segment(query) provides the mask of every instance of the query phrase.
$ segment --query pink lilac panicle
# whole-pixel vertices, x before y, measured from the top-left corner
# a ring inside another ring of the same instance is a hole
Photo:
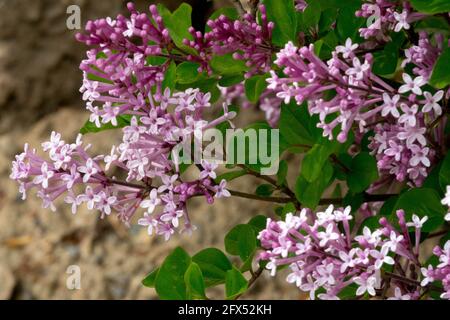
[[[435,281],[442,282],[443,292],[440,296],[441,300],[442,299],[450,300],[450,241],[447,241],[443,247],[437,246],[433,249],[433,254],[440,260],[436,267],[430,265],[426,268],[421,268],[421,272],[423,277],[421,283],[422,286],[426,286],[431,283]]]
[[[85,34],[77,34],[77,39],[92,48],[87,53],[87,59],[83,60],[80,66],[84,76],[83,84],[80,90],[83,94],[83,100],[87,101],[87,108],[93,115],[91,119],[98,127],[103,123],[115,123],[117,116],[141,109],[145,103],[147,95],[155,88],[156,92],[155,97],[160,97],[162,93],[162,82],[170,61],[157,65],[150,64],[147,58],[151,56],[163,56],[165,49],[171,45],[172,41],[159,13],[155,5],[150,5],[150,15],[136,11],[133,4],[129,3],[128,8],[130,12],[130,18],[120,15],[115,19],[100,19],[86,23]],[[101,106],[95,106],[96,102]]]
[[[23,154],[18,155],[12,165],[11,178],[19,183],[20,189],[24,199],[29,189],[37,189],[37,194],[43,201],[43,206],[56,210],[54,202],[57,198],[64,197],[65,202],[70,205],[74,214],[80,205],[85,204],[89,210],[99,210],[103,216],[116,212],[122,221],[129,225],[139,206],[145,210],[145,215],[138,223],[147,227],[150,234],[155,233],[169,239],[180,226],[182,231],[190,232],[194,226],[190,222],[186,204],[189,199],[196,196],[204,196],[208,203],[212,203],[215,198],[231,196],[226,189],[226,182],[222,181],[218,184],[214,182],[216,166],[207,162],[200,165],[207,174],[201,172],[197,180],[187,182],[183,181],[178,171],[178,164],[173,160],[175,146],[199,135],[205,130],[223,122],[231,120],[236,114],[225,111],[224,115],[212,121],[202,119],[202,109],[209,107],[209,95],[200,93],[196,88],[171,95],[168,90],[164,93],[168,100],[157,104],[149,94],[150,105],[147,112],[141,111],[140,117],[133,116],[130,125],[123,128],[123,142],[118,146],[113,146],[110,155],[91,156],[88,152],[90,146],[83,146],[81,134],[74,144],[68,144],[63,141],[60,134],[52,133],[50,141],[42,144],[43,150],[49,154],[49,161],[40,156],[26,145]],[[106,173],[113,167],[127,177],[126,181],[121,181]],[[184,219],[184,223],[180,224],[179,219]]]
[[[250,14],[245,14],[242,20],[232,20],[224,15],[214,20],[209,20],[207,23],[211,30],[205,34],[205,40],[210,42],[212,53],[220,55],[232,53],[234,59],[244,60],[249,70],[246,74],[246,78],[256,73],[264,73],[270,71],[272,64],[272,49],[271,40],[274,27],[274,23],[268,21],[265,6],[259,5],[260,17],[260,22]]]
[[[404,72],[403,77],[404,84],[398,89],[392,87],[371,71],[373,60],[371,54],[366,54],[363,60],[354,54],[359,45],[353,44],[349,38],[343,46],[338,46],[332,54],[332,58],[326,63],[314,54],[314,46],[298,48],[289,42],[277,55],[276,65],[283,69],[284,78],[271,71],[268,88],[276,92],[277,97],[288,103],[293,99],[300,105],[307,101],[310,114],[319,114],[319,128],[323,128],[323,135],[334,140],[334,133],[338,132],[336,139],[342,143],[346,141],[350,131],[354,129],[360,137],[373,129],[376,134],[371,143],[372,152],[376,155],[379,169],[384,173],[393,176],[400,181],[406,180],[414,185],[421,185],[428,173],[435,158],[435,153],[431,145],[442,143],[444,126],[444,119],[430,132],[426,128],[442,114],[440,102],[444,93],[440,91],[433,94],[422,89],[427,80],[422,76],[414,78]]]
[[[332,205],[324,211],[314,215],[309,209],[303,209],[297,216],[289,212],[284,221],[276,222],[268,218],[266,229],[260,232],[258,237],[264,250],[259,256],[259,259],[267,261],[266,267],[274,276],[280,266],[288,265],[291,271],[287,278],[288,283],[293,283],[301,290],[309,293],[311,299],[339,299],[338,295],[347,287],[353,284],[357,285],[356,296],[367,294],[374,297],[386,283],[385,279],[381,276],[382,267],[397,264],[399,258],[410,261],[413,265],[417,265],[420,240],[420,231],[425,220],[414,216],[414,223],[406,223],[403,210],[397,211],[398,220],[402,231],[400,232],[384,218],[379,219],[381,227],[373,231],[365,226],[361,234],[354,236],[349,223],[353,219],[350,207],[343,209],[335,209]],[[407,291],[395,292],[394,299],[418,299],[420,295],[420,287],[406,287],[401,280],[391,278],[390,284]],[[417,240],[412,244],[408,231],[408,226],[412,226],[416,230]],[[447,262],[446,257],[442,261]]]
[[[405,67],[409,62],[416,66],[413,69],[414,74],[422,77],[427,80],[431,77],[432,70],[439,56],[442,52],[444,47],[444,39],[443,35],[438,33],[434,35],[434,39],[430,39],[429,35],[425,32],[420,32],[418,44],[413,46],[410,48],[405,50],[405,55],[406,59],[402,63],[402,67]],[[450,47],[450,42],[445,45]]]
[[[229,104],[238,103],[242,108],[247,109],[258,106],[260,110],[264,112],[266,120],[271,127],[276,128],[278,125],[279,120],[281,111],[281,104],[282,100],[276,96],[272,90],[264,90],[255,106],[251,102],[246,99],[245,94],[245,90],[244,83],[240,83],[229,87],[219,87],[226,103]]]
[[[372,38],[380,42],[386,42],[391,40],[389,35],[390,31],[399,32],[402,30],[410,30],[412,23],[424,18],[428,15],[415,12],[413,12],[412,8],[408,1],[375,0],[366,0],[363,4],[360,10],[356,11],[355,16],[367,19],[366,27],[360,28],[359,30],[361,37],[368,39]]]

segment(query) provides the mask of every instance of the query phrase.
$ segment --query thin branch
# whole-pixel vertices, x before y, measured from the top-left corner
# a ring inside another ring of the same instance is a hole
[[[250,289],[261,275],[264,270],[264,268],[260,267],[259,266],[258,270],[252,273],[252,277],[250,279],[248,283],[247,289]],[[234,299],[234,300],[238,300],[243,294],[244,293],[237,295]]]
[[[228,190],[232,196],[261,201],[267,202],[278,203],[290,203],[288,202],[298,203],[298,200],[294,197],[295,198],[287,197],[271,197],[273,196],[266,197],[228,189]],[[364,194],[364,202],[378,202],[385,201],[391,197],[396,196],[396,194],[390,194],[376,195]],[[319,200],[319,205],[328,205],[332,204],[335,205],[339,205],[343,203],[344,198],[324,198]]]
[[[274,179],[269,176],[263,175],[251,169],[244,165],[237,165],[247,171],[247,173],[267,182],[271,184],[291,198],[296,200],[295,194],[288,186],[284,185],[278,185],[278,182]]]
[[[249,199],[262,201],[276,203],[287,203],[292,202],[292,198],[282,197],[264,197],[253,194],[246,193],[238,191],[228,189],[228,190],[232,196]]]
[[[240,0],[231,0],[232,4],[233,3],[237,10],[240,16],[242,17],[247,13],[242,4]]]
[[[427,239],[433,238],[445,235],[446,234],[450,231],[448,230],[443,230],[433,233],[432,233],[427,236]]]
[[[345,173],[348,173],[352,171],[341,161],[339,159],[335,154],[332,154],[330,157],[333,162],[340,166]]]
[[[111,178],[107,178],[107,182],[111,184],[114,184],[132,188],[144,190],[148,190],[152,188],[151,186],[139,184],[130,183],[123,181],[116,180]]]
[[[249,2],[251,9],[251,13],[253,17],[256,17],[257,13],[258,6],[260,2],[260,0],[249,0]]]

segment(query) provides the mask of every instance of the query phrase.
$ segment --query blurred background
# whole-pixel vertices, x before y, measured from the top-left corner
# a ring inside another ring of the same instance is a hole
[[[58,203],[56,214],[41,208],[41,202],[32,195],[25,202],[21,200],[15,183],[9,180],[10,164],[15,154],[22,152],[24,143],[28,142],[33,147],[40,147],[41,142],[47,140],[52,130],[61,132],[66,141],[72,141],[88,117],[79,93],[82,77],[78,67],[85,54],[85,47],[74,39],[75,32],[66,28],[66,8],[74,3],[81,8],[82,25],[90,19],[116,15],[121,12],[125,12],[126,2],[121,0],[0,0],[0,228],[0,299],[149,299],[156,298],[154,290],[143,287],[139,282],[162,261],[173,248],[182,245],[191,255],[206,247],[217,247],[223,250],[223,238],[227,231],[239,223],[245,223],[255,214],[269,214],[273,211],[271,205],[247,200],[233,199],[219,200],[212,207],[199,198],[190,204],[192,218],[198,229],[192,236],[178,235],[166,243],[161,238],[149,237],[145,228],[137,226],[126,228],[113,216],[101,221],[99,215],[80,208],[77,215],[72,215],[68,206]],[[300,299],[298,289],[285,283],[286,274],[281,272],[275,279],[261,279],[244,298],[265,299]],[[213,10],[222,6],[232,6],[232,0],[209,1],[205,0],[191,0],[194,24],[200,28]],[[109,152],[111,145],[119,141],[121,132],[101,134],[85,138],[94,145],[93,153]],[[66,285],[67,275],[66,270],[71,265],[78,265],[81,271],[81,290],[69,290]],[[173,10],[182,2],[173,0],[162,1],[136,0],[137,7],[145,11],[150,3],[162,2]],[[254,191],[257,181],[245,180],[233,183],[233,189]],[[262,118],[256,111],[249,111],[243,117]],[[221,296],[219,290],[209,293],[214,299]],[[266,272],[263,277],[270,278]]]

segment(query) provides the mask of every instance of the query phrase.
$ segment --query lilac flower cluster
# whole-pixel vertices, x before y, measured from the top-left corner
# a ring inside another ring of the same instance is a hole
[[[232,53],[234,59],[240,60],[244,60],[249,70],[246,74],[247,78],[256,73],[261,73],[268,72],[272,66],[272,54],[273,50],[271,42],[272,34],[274,27],[274,23],[267,20],[267,14],[264,5],[259,5],[260,21],[258,21],[250,14],[245,14],[241,20],[233,20],[223,15],[215,20],[210,20],[206,23],[212,30],[205,34],[204,38],[210,43],[212,53],[220,55]]]
[[[409,30],[412,23],[425,17],[426,15],[415,12],[413,12],[410,4],[406,1],[376,0],[368,0],[362,5],[361,9],[356,12],[356,16],[368,19],[367,22],[367,27],[359,29],[360,34],[364,39],[374,38],[378,41],[390,41],[389,32],[392,31],[399,32],[402,30]]]
[[[339,299],[338,295],[348,286],[355,286],[357,297],[366,294],[374,296],[387,286],[393,286],[394,294],[393,299],[418,299],[422,290],[420,284],[416,279],[410,280],[416,276],[414,270],[420,267],[418,259],[421,229],[428,217],[419,218],[413,214],[413,221],[406,223],[403,210],[396,211],[400,228],[400,232],[384,218],[380,219],[380,228],[373,231],[364,226],[362,234],[355,236],[350,227],[351,208],[336,209],[331,206],[316,215],[304,208],[299,215],[287,214],[284,221],[275,221],[268,219],[266,228],[258,236],[264,250],[258,258],[268,262],[266,266],[273,276],[281,266],[289,266],[291,271],[286,280],[294,284],[301,290],[309,293],[312,300],[317,296],[321,299]],[[448,242],[443,252],[435,250],[441,257],[442,264],[448,271],[450,242]],[[414,243],[408,232],[408,227],[414,228],[416,236]],[[410,266],[409,270],[403,270],[400,260],[405,259]],[[392,266],[392,273],[380,271],[387,266]],[[429,282],[423,281],[421,285],[426,286]],[[429,275],[430,279],[435,273]]]
[[[265,91],[261,96],[259,106],[261,110],[265,113],[265,117],[270,126],[277,127],[280,118],[281,112],[281,106],[282,100],[276,96],[275,96],[269,91]]]
[[[415,45],[410,48],[405,50],[405,55],[406,59],[402,62],[402,67],[404,67],[409,63],[415,65],[413,71],[417,76],[421,76],[428,81],[431,75],[434,66],[439,56],[442,52],[444,47],[444,39],[443,35],[439,33],[435,34],[435,46],[431,41],[428,34],[425,32],[419,32],[419,38],[418,45]],[[450,46],[450,42],[446,45]]]
[[[441,203],[449,208],[449,210],[445,217],[446,222],[447,221],[450,221],[450,186],[447,186],[446,189],[445,197],[442,199]]]
[[[363,60],[354,53],[359,45],[353,44],[349,38],[344,45],[336,47],[331,59],[325,63],[315,55],[313,45],[299,49],[289,42],[278,54],[275,63],[282,69],[286,77],[281,78],[272,70],[268,88],[277,92],[277,96],[288,104],[293,97],[299,105],[307,100],[310,113],[319,115],[319,127],[323,129],[323,135],[332,139],[338,129],[337,139],[340,143],[346,141],[349,133],[354,127],[358,128],[357,132],[360,136],[373,129],[376,134],[370,146],[377,158],[380,171],[393,176],[400,181],[407,180],[418,186],[423,182],[435,157],[435,150],[429,147],[440,142],[443,138],[444,121],[439,122],[431,131],[428,127],[442,115],[442,108],[439,103],[443,97],[443,90],[433,94],[421,88],[427,83],[423,75],[413,79],[407,72],[402,75],[404,83],[396,90],[371,71],[374,57],[366,53]]]
[[[78,34],[76,38],[93,48],[87,52],[87,59],[83,60],[80,67],[84,76],[83,84],[80,90],[86,103],[86,107],[92,114],[90,120],[99,127],[103,124],[109,123],[116,125],[121,114],[137,115],[146,103],[146,95],[154,90],[153,98],[158,102],[164,102],[165,97],[163,92],[162,83],[171,59],[176,58],[199,63],[199,72],[207,71],[211,73],[210,60],[213,54],[221,54],[233,53],[234,58],[246,61],[249,70],[247,76],[257,73],[267,72],[271,67],[272,50],[271,37],[274,24],[268,21],[265,8],[262,4],[259,8],[261,14],[258,22],[251,14],[246,14],[242,20],[235,21],[223,15],[214,20],[207,21],[211,31],[203,34],[191,27],[188,31],[192,34],[192,39],[184,39],[182,44],[193,50],[183,50],[175,46],[155,5],[150,6],[150,15],[137,12],[133,4],[129,2],[128,7],[131,14],[129,18],[120,15],[115,19],[108,18],[88,22],[86,26],[86,34]],[[269,104],[272,100],[265,100],[264,107],[269,117],[276,119],[278,111]],[[243,94],[243,85],[228,93],[233,97]],[[166,62],[156,64],[147,58],[151,56],[165,58]]]
[[[265,90],[261,95],[256,105],[260,110],[264,112],[266,120],[270,126],[274,128],[277,127],[279,121],[281,110],[281,106],[282,100],[275,95],[272,90]],[[239,83],[229,87],[220,87],[221,92],[224,99],[227,104],[239,103],[243,109],[248,109],[255,106],[245,98],[245,90],[244,83]]]
[[[161,85],[169,62],[158,65],[151,65],[147,60],[147,56],[165,56],[164,49],[168,48],[172,41],[155,5],[150,6],[150,16],[136,11],[133,4],[129,2],[128,7],[132,16],[128,18],[120,14],[116,19],[107,18],[88,22],[86,26],[86,34],[77,34],[77,39],[93,48],[87,52],[87,59],[83,60],[80,67],[84,75],[83,85],[80,90],[83,94],[83,98],[87,103],[87,109],[92,112],[94,121],[100,126],[100,118],[103,123],[115,123],[117,116],[126,113],[131,113],[145,105],[145,97],[154,87],[156,91],[155,99],[161,96]],[[93,105],[96,102],[100,103],[101,107]]]
[[[140,109],[135,109],[130,125],[123,128],[123,142],[118,146],[113,146],[110,155],[99,155],[94,157],[88,154],[89,145],[83,147],[81,134],[74,144],[68,144],[61,140],[60,134],[53,132],[50,141],[42,144],[43,151],[47,152],[50,160],[46,160],[26,146],[24,153],[16,156],[10,177],[18,182],[24,199],[29,188],[37,188],[37,194],[43,201],[43,206],[56,210],[53,201],[64,194],[66,203],[72,205],[72,212],[76,213],[78,205],[86,204],[88,209],[101,210],[102,216],[110,215],[113,209],[118,212],[118,217],[128,225],[139,207],[145,209],[144,217],[137,223],[148,227],[149,234],[155,232],[168,239],[180,225],[179,219],[184,218],[183,231],[190,231],[192,227],[185,203],[191,198],[197,196],[205,196],[209,203],[213,203],[215,197],[231,196],[225,188],[226,182],[215,183],[217,165],[205,161],[200,165],[201,171],[197,180],[186,182],[181,179],[176,154],[173,149],[179,144],[201,135],[202,131],[234,118],[235,114],[225,109],[224,115],[210,122],[202,119],[202,110],[210,106],[210,95],[200,93],[198,89],[191,89],[171,95],[168,88],[161,97],[161,102],[157,104],[149,93]],[[114,166],[120,174],[128,176],[124,182],[106,174]]]
[[[433,254],[439,258],[439,264],[435,267],[430,265],[426,268],[421,268],[421,272],[423,276],[423,279],[421,283],[422,286],[426,286],[430,283],[437,281],[441,282],[443,287],[443,292],[440,296],[441,299],[445,299],[450,300],[450,241],[447,241],[443,248],[436,246],[433,250]]]

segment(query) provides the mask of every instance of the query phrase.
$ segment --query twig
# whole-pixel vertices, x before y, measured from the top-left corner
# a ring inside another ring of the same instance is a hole
[[[264,197],[253,194],[246,193],[238,191],[228,189],[228,190],[232,196],[243,198],[256,200],[268,202],[279,203],[287,203],[292,202],[292,198],[282,197]]]
[[[294,198],[288,197],[271,197],[273,196],[266,197],[228,189],[228,190],[232,196],[261,201],[277,203],[290,203],[288,202],[299,203],[294,194]],[[390,194],[376,195],[364,194],[364,202],[379,202],[387,200],[391,197],[396,196],[396,194]],[[324,198],[319,200],[319,205],[331,205],[329,204],[339,205],[343,203],[344,198]]]
[[[240,0],[231,0],[232,4],[233,3],[237,10],[240,16],[242,17],[247,13],[242,4]]]
[[[265,175],[261,175],[261,174],[251,169],[244,165],[237,165],[241,168],[247,171],[247,173],[265,181],[271,184],[280,190],[291,198],[295,199],[295,194],[289,187],[284,185],[280,186],[275,179]]]
[[[258,0],[249,0],[250,5],[251,9],[251,13],[253,17],[256,17],[258,6],[260,1]]]
[[[113,179],[109,178],[107,178],[107,182],[110,184],[114,184],[132,188],[144,190],[147,190],[152,188],[153,187],[139,184],[130,183]]]
[[[429,234],[427,237],[427,239],[438,237],[446,234],[450,231],[448,230],[443,230],[433,233]]]
[[[351,170],[341,161],[339,159],[335,154],[332,154],[330,157],[332,161],[340,166],[345,173],[349,173]]]
[[[247,289],[249,289],[253,286],[256,281],[261,275],[264,269],[261,267],[259,267],[258,270],[252,273],[252,277],[250,279],[248,283]],[[238,300],[243,294],[244,293],[237,295],[234,299],[234,300]]]

